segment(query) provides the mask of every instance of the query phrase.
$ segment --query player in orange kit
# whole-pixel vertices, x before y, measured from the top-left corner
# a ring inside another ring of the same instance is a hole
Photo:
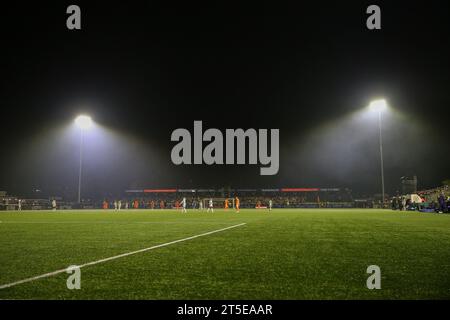
[[[227,198],[224,203],[224,209],[227,210],[228,210],[229,206],[229,202]]]
[[[236,196],[235,200],[236,212],[237,213],[239,213],[240,207],[240,201],[238,197]]]

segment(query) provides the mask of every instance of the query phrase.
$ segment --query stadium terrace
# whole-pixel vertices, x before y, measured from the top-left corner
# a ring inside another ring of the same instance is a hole
[[[242,129],[226,129],[225,136],[225,149],[226,153],[224,162],[224,140],[222,132],[218,129],[213,128],[207,129],[203,134],[202,121],[194,121],[193,154],[194,160],[193,164],[205,164],[209,165],[216,164],[222,165],[224,163],[228,165],[237,164],[246,164],[246,139],[248,142],[248,154],[249,164],[257,164],[259,159],[260,164],[267,166],[260,168],[260,175],[274,175],[278,173],[279,167],[279,129],[270,129],[270,156],[268,153],[268,129],[262,129],[257,130],[250,128],[245,131]],[[191,134],[187,129],[181,128],[174,130],[171,136],[171,141],[180,142],[174,146],[171,153],[172,162],[177,165],[184,164],[192,164],[192,159],[191,155],[192,151]],[[206,146],[203,150],[203,142],[211,142]],[[235,163],[235,140],[236,142],[236,156],[237,160]]]

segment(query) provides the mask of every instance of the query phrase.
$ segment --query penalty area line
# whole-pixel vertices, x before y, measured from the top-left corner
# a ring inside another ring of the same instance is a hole
[[[81,265],[77,265],[78,268],[81,268],[98,264],[129,256],[132,255],[172,245],[178,243],[183,242],[210,235],[216,233],[221,232],[241,226],[246,225],[246,223],[239,224],[215,230],[192,236],[157,245],[129,252],[98,260],[85,263]],[[11,283],[0,285],[0,289],[4,289],[12,287],[21,284],[57,275],[65,272],[72,268],[66,268],[24,279],[16,281]]]

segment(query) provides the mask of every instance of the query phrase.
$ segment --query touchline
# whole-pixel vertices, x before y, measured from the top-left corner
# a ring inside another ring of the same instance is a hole
[[[225,129],[225,151],[224,148],[224,137],[221,131],[215,128],[210,128],[203,132],[203,128],[202,121],[194,121],[194,127],[193,140],[189,130],[183,128],[179,128],[173,131],[171,135],[171,141],[179,142],[172,148],[171,155],[171,159],[174,164],[179,165],[183,164],[188,165],[194,164],[221,165],[246,164],[247,155],[246,148],[248,141],[248,164],[261,164],[260,175],[274,175],[278,173],[279,167],[279,129],[270,129],[270,155],[268,148],[268,129],[260,129],[256,130],[251,128],[244,131],[243,129]],[[203,142],[210,142],[203,148]],[[192,148],[192,139],[193,141],[193,151]]]

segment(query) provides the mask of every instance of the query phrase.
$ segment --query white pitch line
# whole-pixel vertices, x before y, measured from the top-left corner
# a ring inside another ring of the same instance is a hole
[[[188,224],[192,223],[197,224],[211,224],[211,222],[205,221],[194,221],[196,220],[188,221],[189,220],[183,221],[119,221],[115,220],[105,221],[25,221],[9,220],[2,223],[9,224],[109,224],[113,225],[114,224]]]
[[[197,235],[165,243],[142,249],[125,253],[118,255],[94,261],[83,264],[77,266],[80,268],[86,267],[117,259],[136,254],[163,247],[182,242],[205,236],[220,232],[227,230],[245,225],[246,223],[239,224],[216,230],[211,231]],[[53,276],[62,273],[66,272],[69,268],[65,268],[33,277],[24,279],[10,283],[2,285],[0,285],[0,289],[8,288],[24,283],[30,282],[36,280]]]

